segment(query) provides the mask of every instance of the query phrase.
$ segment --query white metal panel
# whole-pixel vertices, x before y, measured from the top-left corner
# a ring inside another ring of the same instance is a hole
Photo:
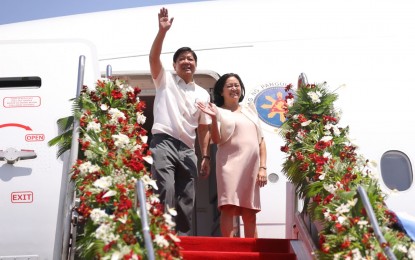
[[[94,48],[85,42],[77,41],[67,41],[40,40],[36,41],[16,41],[0,42],[0,77],[39,76],[42,81],[41,88],[21,89],[0,89],[0,151],[11,147],[17,150],[27,149],[36,151],[37,158],[28,160],[21,160],[12,165],[0,160],[0,257],[32,255],[39,256],[39,259],[56,259],[53,255],[55,250],[59,251],[62,225],[60,218],[62,213],[59,209],[62,200],[61,187],[65,187],[64,181],[68,170],[63,161],[56,158],[57,147],[48,147],[47,142],[58,134],[57,119],[71,115],[71,109],[72,103],[68,100],[75,97],[77,84],[79,56],[84,55],[86,59],[85,84],[92,84],[98,77],[98,68]]]

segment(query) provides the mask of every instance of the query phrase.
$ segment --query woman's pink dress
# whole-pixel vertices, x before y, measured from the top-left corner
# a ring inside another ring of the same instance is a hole
[[[224,144],[219,144],[216,156],[216,173],[217,181],[218,203],[219,208],[224,205],[233,205],[258,211],[260,211],[260,188],[256,181],[259,167],[259,146],[257,136],[257,132],[255,124],[240,112],[232,112],[235,119],[235,129],[231,137]],[[241,213],[234,213],[239,215]]]

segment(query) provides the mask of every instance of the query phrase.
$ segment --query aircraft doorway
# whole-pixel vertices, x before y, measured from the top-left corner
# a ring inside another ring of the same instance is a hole
[[[196,200],[193,221],[193,228],[192,235],[197,236],[220,236],[219,213],[217,206],[216,176],[215,169],[215,161],[216,145],[211,144],[210,148],[211,152],[211,172],[208,179],[197,179],[195,187],[196,191]],[[152,137],[151,130],[154,120],[153,115],[153,108],[155,95],[155,91],[152,79],[149,72],[137,73],[130,73],[114,72],[111,76],[118,77],[121,79],[126,80],[129,85],[138,87],[142,90],[140,95],[140,99],[146,102],[146,108],[144,114],[146,117],[146,121],[143,126],[147,131],[149,145]],[[213,87],[216,81],[220,77],[217,73],[210,71],[198,71],[194,76],[196,83],[206,89],[211,94],[211,98],[213,98]],[[198,143],[196,138],[195,146],[196,154],[198,158],[198,163],[200,168],[201,156]]]

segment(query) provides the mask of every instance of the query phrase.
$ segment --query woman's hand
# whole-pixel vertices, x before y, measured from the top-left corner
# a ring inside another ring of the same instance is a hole
[[[257,178],[257,182],[260,187],[264,187],[267,183],[267,176],[266,169],[265,169],[261,167],[260,169],[259,167],[259,170]]]
[[[217,108],[215,104],[209,102],[206,106],[203,102],[197,102],[197,107],[203,112],[209,115],[213,118],[216,118],[217,112]]]

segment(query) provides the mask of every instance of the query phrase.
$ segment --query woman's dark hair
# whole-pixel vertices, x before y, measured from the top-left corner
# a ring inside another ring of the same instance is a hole
[[[224,86],[225,86],[226,80],[231,77],[235,77],[239,82],[241,87],[241,95],[239,101],[239,102],[243,101],[245,94],[245,88],[243,83],[241,79],[238,74],[232,73],[228,73],[223,75],[219,78],[215,84],[214,89],[214,102],[216,106],[220,107],[224,105],[224,99],[222,95]]]
[[[173,62],[176,63],[177,60],[181,53],[186,52],[191,52],[191,54],[192,54],[194,58],[196,63],[197,63],[197,56],[195,52],[189,47],[182,47],[178,49],[174,54],[173,58]]]

